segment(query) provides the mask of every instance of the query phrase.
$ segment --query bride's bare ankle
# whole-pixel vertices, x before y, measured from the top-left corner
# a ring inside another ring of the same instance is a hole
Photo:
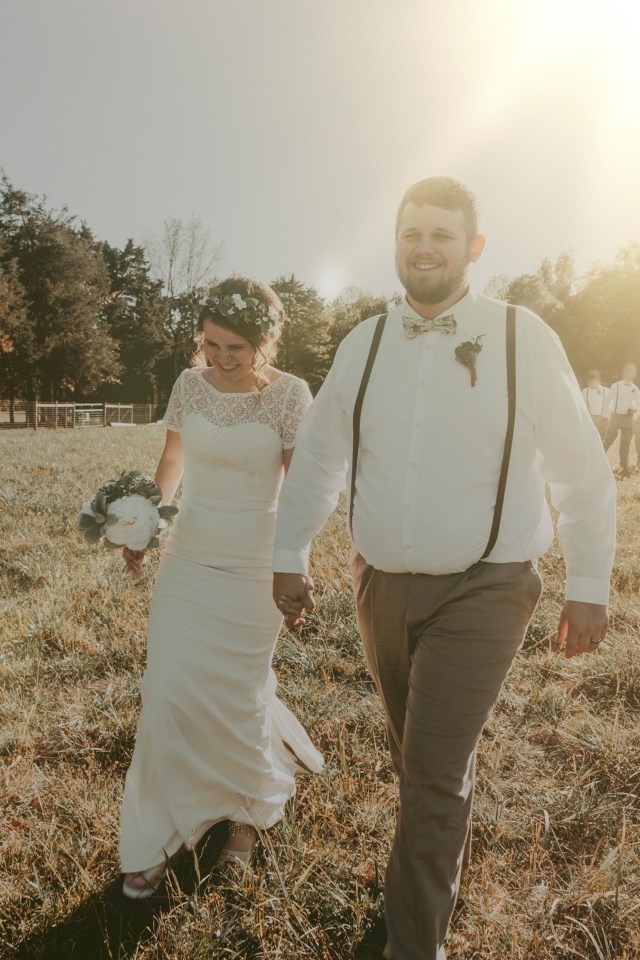
[[[247,824],[231,821],[229,824],[227,835],[223,849],[233,849],[239,852],[244,852],[251,853],[257,841],[257,833],[254,827]]]

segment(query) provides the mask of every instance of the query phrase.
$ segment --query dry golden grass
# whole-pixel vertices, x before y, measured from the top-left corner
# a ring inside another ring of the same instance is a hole
[[[206,883],[215,837],[200,852],[200,860],[177,865],[168,898],[126,912],[114,891],[119,800],[134,737],[152,571],[136,586],[123,574],[118,555],[86,547],[74,529],[74,513],[87,494],[121,467],[153,470],[162,442],[161,427],[6,434],[0,436],[0,606],[2,807],[5,813],[0,866],[0,957],[38,960],[114,958],[184,960],[380,958],[381,882],[393,828],[396,791],[385,742],[381,710],[363,664],[345,565],[347,542],[340,520],[332,519],[315,554],[320,608],[301,635],[283,634],[276,657],[282,698],[298,713],[327,758],[324,776],[300,779],[298,795],[285,820],[267,835],[253,872],[242,882],[226,876]],[[614,579],[611,640],[598,656],[565,662],[551,642],[561,595],[562,562],[556,547],[544,561],[545,596],[481,745],[473,863],[455,918],[450,944],[451,960],[541,960],[583,958],[631,960],[640,956],[640,684],[638,515],[640,483],[635,479],[620,486],[620,545]]]

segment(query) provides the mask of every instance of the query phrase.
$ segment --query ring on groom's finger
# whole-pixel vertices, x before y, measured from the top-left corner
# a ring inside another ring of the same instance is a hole
[[[599,645],[602,641],[602,639],[591,639],[590,642],[591,645]]]

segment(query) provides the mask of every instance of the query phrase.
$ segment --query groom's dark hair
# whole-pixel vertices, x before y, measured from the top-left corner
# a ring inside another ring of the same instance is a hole
[[[453,177],[445,176],[433,176],[417,182],[410,187],[403,196],[398,212],[396,222],[396,237],[398,233],[403,212],[406,206],[410,203],[420,206],[428,204],[441,207],[450,210],[460,210],[464,216],[467,235],[470,240],[478,234],[479,208],[478,199],[470,186],[463,181]]]

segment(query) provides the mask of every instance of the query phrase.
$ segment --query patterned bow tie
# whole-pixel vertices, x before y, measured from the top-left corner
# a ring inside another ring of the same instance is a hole
[[[446,315],[446,316],[433,319],[426,319],[413,316],[403,316],[403,325],[405,334],[407,338],[412,339],[426,332],[438,332],[447,335],[451,335],[455,334],[457,327],[456,321],[453,315]]]

